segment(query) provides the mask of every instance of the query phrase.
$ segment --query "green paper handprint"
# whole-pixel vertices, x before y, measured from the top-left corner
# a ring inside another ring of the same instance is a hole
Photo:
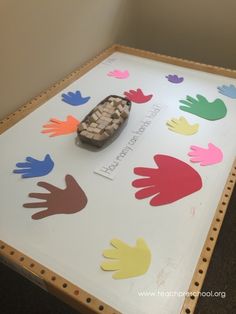
[[[217,99],[212,102],[209,102],[205,97],[201,95],[197,95],[196,97],[197,99],[194,98],[189,96],[186,97],[187,100],[180,100],[181,103],[185,105],[185,106],[178,107],[182,110],[193,114],[208,120],[217,120],[221,119],[225,117],[227,112],[227,109],[224,103],[221,99]]]

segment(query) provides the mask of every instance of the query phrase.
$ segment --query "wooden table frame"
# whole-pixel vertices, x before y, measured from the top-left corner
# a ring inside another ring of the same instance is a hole
[[[64,301],[82,313],[93,313],[118,314],[119,312],[95,297],[65,279],[37,262],[0,240],[0,260],[32,281]],[[193,69],[229,77],[236,78],[236,71],[215,66],[208,65],[155,53],[118,45],[114,45],[104,51],[96,57],[80,68],[74,71],[64,78],[22,106],[16,111],[0,121],[0,134],[1,134],[16,123],[36,109],[41,105],[87,72],[115,52],[121,52],[133,55],[180,66]],[[193,313],[198,299],[198,294],[201,290],[204,280],[211,258],[223,221],[236,180],[236,159],[233,164],[217,207],[196,267],[189,288],[189,295],[185,297],[185,300],[182,307],[181,314],[188,314]]]

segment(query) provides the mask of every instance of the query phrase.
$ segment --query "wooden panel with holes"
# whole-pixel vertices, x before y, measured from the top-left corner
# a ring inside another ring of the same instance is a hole
[[[100,300],[60,276],[14,248],[5,243],[0,240],[0,261],[17,271],[42,288],[52,293],[64,301],[83,313],[95,313],[116,314],[120,313]],[[197,70],[212,73],[229,77],[236,78],[236,71],[198,63],[145,51],[118,45],[114,45],[100,54],[82,67],[72,72],[68,76],[51,87],[21,107],[17,111],[0,121],[0,134],[4,132],[41,105],[91,69],[113,53],[117,51],[149,59],[172,64]],[[200,256],[189,288],[189,296],[186,297],[181,312],[183,314],[193,313],[207,270],[220,230],[227,208],[229,201],[236,179],[236,160],[233,165],[217,208],[210,229]]]
[[[82,289],[76,286],[64,278],[40,264],[36,261],[25,255],[20,252],[2,241],[0,241],[0,261],[7,266],[16,271],[23,276],[43,289],[53,294],[74,308],[82,313],[88,314],[93,313],[116,314],[120,313],[114,309],[95,297],[88,293]]]
[[[236,160],[235,160],[229,175],[223,191],[218,205],[211,225],[200,256],[197,265],[189,288],[188,295],[186,298],[181,311],[181,314],[188,314],[193,313],[202,287],[213,252],[224,218],[231,195],[233,191],[236,180]]]

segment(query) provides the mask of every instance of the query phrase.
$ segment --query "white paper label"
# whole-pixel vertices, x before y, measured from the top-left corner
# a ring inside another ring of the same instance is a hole
[[[113,181],[118,172],[119,168],[127,159],[131,157],[133,152],[139,143],[140,143],[143,136],[152,125],[155,118],[157,117],[160,110],[164,108],[163,106],[161,107],[158,105],[153,105],[151,110],[145,115],[144,119],[139,122],[133,129],[129,134],[127,142],[120,149],[116,154],[113,153],[111,157],[110,155],[104,163],[94,170],[94,173],[101,175]]]

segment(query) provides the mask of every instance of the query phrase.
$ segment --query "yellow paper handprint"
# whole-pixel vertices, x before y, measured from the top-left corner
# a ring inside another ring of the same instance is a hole
[[[114,249],[108,249],[103,252],[103,256],[107,258],[112,259],[112,261],[103,262],[101,265],[101,268],[106,271],[118,271],[111,276],[115,279],[123,279],[142,275],[147,272],[150,264],[151,258],[151,253],[144,239],[140,238],[136,242],[136,246],[132,247],[128,245],[122,241],[118,239],[114,239],[111,241],[111,245],[114,246]]]
[[[178,119],[173,118],[166,123],[168,127],[168,129],[174,132],[184,135],[192,135],[198,132],[199,126],[199,124],[194,124],[192,125],[182,116]]]

